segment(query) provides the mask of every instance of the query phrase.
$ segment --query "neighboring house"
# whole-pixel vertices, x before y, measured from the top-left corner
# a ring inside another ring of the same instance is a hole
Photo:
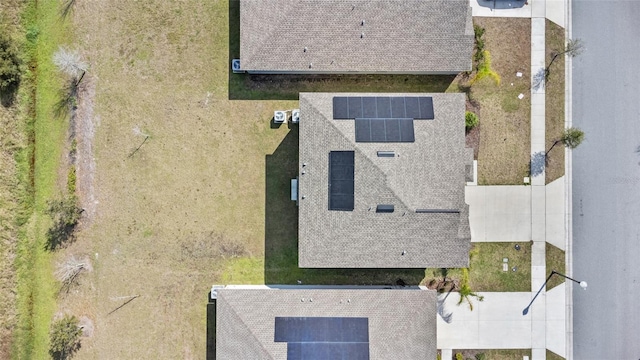
[[[414,74],[454,74],[471,70],[474,39],[471,8],[467,0],[240,0],[240,69],[252,73],[383,73]]]
[[[287,360],[343,359],[356,360],[383,360],[396,359],[409,360],[436,359],[437,295],[435,291],[419,289],[303,289],[241,288],[212,289],[216,310],[216,359]]]
[[[303,268],[452,268],[468,266],[470,242],[469,209],[465,201],[465,183],[472,180],[473,150],[465,147],[465,94],[408,94],[300,93],[300,100],[298,197],[299,201],[299,266]]]

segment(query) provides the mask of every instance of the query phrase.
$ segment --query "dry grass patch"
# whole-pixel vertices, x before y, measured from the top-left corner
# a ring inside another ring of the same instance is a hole
[[[484,28],[485,49],[489,52],[491,59],[491,67],[501,78],[499,86],[490,76],[476,81],[468,92],[471,102],[476,103],[479,108],[479,139],[473,143],[479,143],[478,154],[478,184],[522,184],[523,177],[527,176],[530,154],[530,19],[510,18],[474,18],[474,23]],[[456,91],[468,84],[469,80],[463,76],[459,76],[448,91]],[[517,99],[520,93],[524,94],[523,100]],[[521,77],[515,76],[518,72],[522,73]]]
[[[545,85],[545,115],[546,147],[547,151],[553,145],[554,141],[558,139],[562,136],[565,126],[565,56],[561,55],[555,61],[550,69],[549,77]],[[565,44],[565,29],[546,19],[546,36],[545,40],[546,52],[546,62],[548,64],[556,53],[563,51]],[[546,183],[549,183],[564,175],[564,165],[565,147],[560,144],[555,147],[547,154]]]
[[[549,273],[553,270],[562,273],[566,273],[565,260],[565,252],[557,247],[549,243],[546,243],[546,249],[545,253],[546,259],[546,267]],[[560,276],[556,275],[549,280],[546,287],[547,291],[558,285],[564,283],[566,279]]]
[[[453,350],[453,356],[452,360],[456,360],[455,355],[460,352],[463,356],[463,359],[479,359],[478,354],[485,354],[483,359],[490,360],[518,360],[523,359],[524,356],[531,358],[531,349],[500,349],[486,350],[471,349],[467,350]]]

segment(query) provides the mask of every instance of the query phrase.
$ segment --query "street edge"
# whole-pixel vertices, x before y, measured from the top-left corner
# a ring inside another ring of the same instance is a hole
[[[572,237],[573,228],[572,219],[572,160],[571,151],[565,147],[565,253],[565,270],[570,277],[573,277],[572,270],[573,270]],[[573,360],[573,299],[572,282],[565,282],[566,286],[565,291],[565,305],[566,303],[565,316],[566,338],[565,358],[569,360]],[[565,128],[572,127],[572,61],[571,57],[565,55]],[[572,31],[571,0],[565,0],[565,41],[571,40]]]

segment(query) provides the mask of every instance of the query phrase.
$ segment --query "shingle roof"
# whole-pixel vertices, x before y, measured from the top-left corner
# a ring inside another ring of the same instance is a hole
[[[469,0],[250,0],[240,0],[240,57],[242,70],[258,72],[321,72],[334,73],[357,72],[371,73],[380,72],[405,73],[454,73],[471,70],[471,59],[473,47],[473,28]]]
[[[356,94],[300,93],[299,161],[307,166],[299,169],[299,266],[315,268],[382,268],[467,267],[470,244],[468,206],[464,200],[466,168],[473,160],[465,149],[465,127],[464,123],[465,99],[463,94]],[[397,143],[369,143],[355,142],[354,120],[333,120],[332,100],[334,96],[432,96],[435,120],[414,120],[415,142]],[[342,151],[355,152],[354,196],[355,206],[353,211],[328,211],[328,183],[329,151]],[[375,213],[377,204],[394,204],[394,213]],[[446,209],[460,212],[415,213],[419,209]],[[377,157],[377,151],[395,151],[396,158]]]
[[[401,359],[405,360],[436,359],[436,292],[429,290],[366,290],[362,289],[348,290],[319,289],[313,290],[255,289],[221,289],[217,291],[216,310],[216,351],[217,359],[287,359],[287,343],[274,341],[274,327],[275,317],[368,317],[369,335],[369,351],[371,360]]]

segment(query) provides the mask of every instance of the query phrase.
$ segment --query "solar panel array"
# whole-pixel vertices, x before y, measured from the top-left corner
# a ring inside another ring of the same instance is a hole
[[[329,156],[329,210],[353,211],[354,207],[354,151],[330,151]]]
[[[413,119],[371,119],[355,118],[355,138],[356,142],[414,142],[415,140]]]
[[[422,119],[434,120],[433,97],[333,97],[333,119],[355,119],[359,118],[378,119],[399,118]]]
[[[287,360],[315,360],[328,359],[369,360],[369,345],[368,318],[344,317],[276,317],[274,342],[287,342]]]

